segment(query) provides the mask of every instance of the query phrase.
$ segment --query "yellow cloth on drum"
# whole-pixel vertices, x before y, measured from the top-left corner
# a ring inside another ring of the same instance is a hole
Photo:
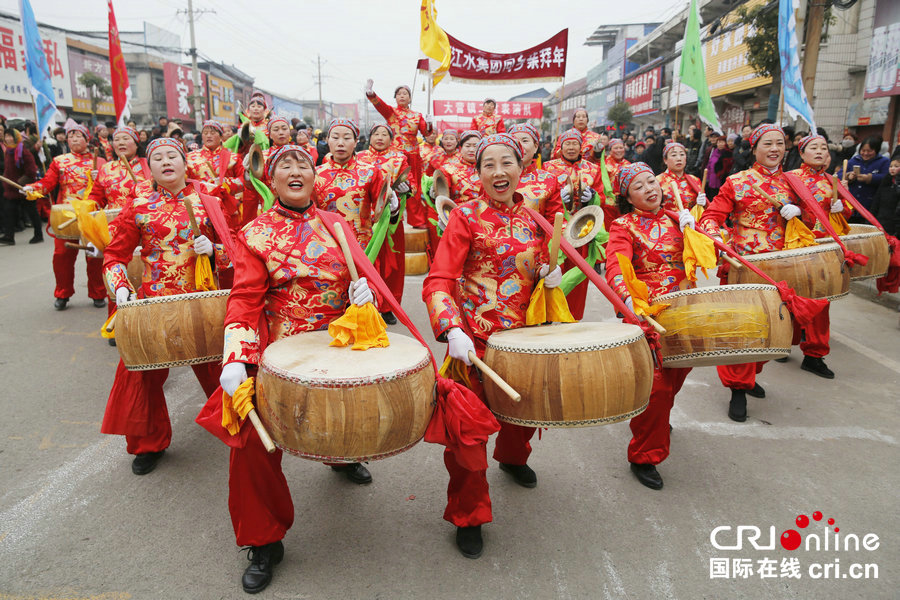
[[[100,251],[103,252],[111,240],[109,232],[109,225],[105,211],[98,211],[94,214],[76,208],[79,227],[82,238],[91,243]]]
[[[101,327],[100,333],[102,338],[109,339],[115,339],[115,329],[114,327],[110,330],[107,329],[111,321],[115,318],[116,312],[113,312],[107,319]]]
[[[463,361],[453,358],[448,355],[439,370],[439,376],[451,379],[456,382],[461,383],[471,388],[471,383],[469,376],[468,366]]]
[[[658,323],[667,330],[667,335],[677,335],[711,339],[733,338],[737,340],[756,339],[767,339],[769,335],[769,322],[764,308],[749,304],[730,304],[727,310],[710,310],[708,305],[693,305],[670,307],[658,316]],[[742,342],[735,346],[745,346]]]
[[[845,235],[850,232],[850,227],[843,213],[829,213],[829,220],[832,227],[839,236]]]
[[[255,385],[255,377],[248,377],[237,389],[233,397],[222,391],[223,402],[222,411],[222,426],[233,436],[239,434],[241,422],[254,407],[252,401],[254,395]]]
[[[549,289],[545,288],[544,280],[541,279],[532,294],[526,314],[526,325],[538,325],[547,322],[554,322],[569,323],[576,322],[569,309],[565,295],[559,287]]]
[[[715,248],[713,241],[705,235],[696,231],[689,227],[684,230],[683,235],[684,244],[683,253],[683,260],[685,267],[686,275],[689,281],[695,282],[697,280],[696,273],[697,266],[703,271],[704,276],[708,277],[707,269],[711,269],[715,268],[717,264],[717,260]]]
[[[816,243],[814,234],[810,230],[799,218],[792,218],[787,224],[785,230],[785,240],[784,249],[792,249],[801,248],[813,245]]]
[[[35,191],[30,191],[32,192],[26,192],[25,197],[26,201],[34,201],[40,198],[44,198],[44,195],[40,193]]]
[[[341,347],[353,343],[352,350],[365,350],[375,347],[389,347],[389,341],[386,331],[386,324],[373,303],[369,302],[361,306],[351,304],[341,317],[329,324],[328,331],[333,340],[329,345]]]
[[[210,257],[203,254],[197,256],[195,267],[195,286],[198,291],[212,291],[218,289],[213,275]]]
[[[624,282],[631,296],[633,305],[634,312],[640,316],[655,316],[671,305],[664,303],[656,304],[651,306],[649,300],[649,289],[647,284],[637,278],[631,261],[626,257],[618,252],[617,257]]]
[[[704,208],[698,204],[696,204],[690,209],[690,213],[694,218],[696,222],[699,222],[704,212]]]

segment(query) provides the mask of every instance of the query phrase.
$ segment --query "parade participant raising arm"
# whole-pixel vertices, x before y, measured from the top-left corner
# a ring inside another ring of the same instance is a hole
[[[312,159],[299,145],[285,145],[274,151],[267,162],[267,175],[275,191],[275,206],[244,227],[237,237],[235,262],[235,280],[228,303],[225,320],[224,366],[220,382],[223,391],[232,396],[247,377],[255,372],[266,344],[302,332],[327,329],[329,323],[342,315],[349,303],[362,305],[375,300],[365,278],[352,282],[341,248],[326,226],[320,210],[313,201],[315,169]],[[294,509],[289,488],[281,468],[282,450],[267,453],[254,428],[245,422],[239,434],[244,441],[231,447],[229,466],[229,508],[237,545],[249,547],[250,564],[242,575],[242,588],[247,593],[259,593],[271,582],[274,566],[281,562],[285,551],[282,540],[294,522]],[[367,469],[358,463],[331,466],[357,484],[370,483],[372,479]],[[215,395],[209,402],[222,402]]]
[[[463,203],[453,210],[423,288],[423,295],[436,339],[449,343],[448,355],[469,365],[468,376],[472,390],[484,400],[483,389],[469,357],[470,351],[482,357],[488,337],[496,331],[524,326],[527,308],[532,292],[542,277],[547,288],[558,287],[561,277],[559,266],[548,267],[547,242],[541,229],[528,214],[524,198],[516,191],[523,168],[521,145],[508,134],[495,134],[480,141],[475,164],[485,188],[477,198]],[[457,526],[456,542],[461,553],[470,558],[480,557],[483,547],[481,525],[492,520],[491,505],[485,471],[469,471],[459,463],[452,448],[444,451],[444,462],[450,476],[445,519]],[[535,429],[502,422],[493,456],[518,484],[531,488],[537,485],[536,474],[526,463],[531,450],[529,442]]]
[[[612,223],[607,247],[606,278],[609,284],[631,309],[633,304],[619,264],[620,255],[632,263],[636,277],[647,285],[651,302],[658,296],[678,290],[695,287],[687,278],[682,256],[684,245],[682,233],[685,227],[694,227],[694,219],[686,208],[682,211],[677,222],[667,215],[662,205],[663,194],[657,179],[648,165],[638,162],[619,169],[617,186],[621,191],[618,208],[624,214]],[[655,369],[649,404],[646,410],[629,422],[633,436],[628,447],[628,460],[635,475],[642,484],[652,489],[661,489],[664,483],[656,468],[669,454],[670,442],[669,416],[676,396],[691,368],[660,368]]]

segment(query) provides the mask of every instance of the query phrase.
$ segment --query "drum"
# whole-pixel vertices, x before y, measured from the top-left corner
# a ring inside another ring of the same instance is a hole
[[[883,232],[875,226],[866,224],[851,224],[849,233],[841,237],[842,241],[849,250],[866,256],[870,259],[866,265],[855,265],[850,268],[850,277],[851,281],[885,276],[889,267],[890,255],[888,242]],[[821,238],[825,243],[832,238]]]
[[[418,253],[425,252],[428,239],[428,229],[418,229],[404,224],[405,246],[405,252],[410,253]]]
[[[410,276],[427,274],[429,269],[427,255],[425,252],[417,252],[415,253],[407,251],[405,255],[405,274]]]
[[[275,443],[284,451],[310,460],[358,462],[385,458],[409,449],[422,438],[434,410],[435,375],[427,349],[410,337],[389,332],[390,346],[361,351],[329,346],[331,339],[327,331],[315,331],[286,337],[271,344],[264,350],[257,377],[256,402],[259,415]]]
[[[771,285],[742,284],[690,289],[669,293],[656,298],[653,303],[666,303],[671,305],[655,318],[666,330],[666,334],[660,336],[660,352],[664,367],[695,367],[737,364],[765,361],[789,356],[793,330],[790,314],[783,304],[776,287]]]
[[[777,282],[783,280],[801,296],[814,299],[823,298],[832,300],[846,296],[849,292],[849,271],[846,267],[842,251],[838,245],[832,242],[795,249],[748,255],[742,257],[765,273]],[[730,268],[728,275],[727,284],[757,283],[762,284],[768,283],[746,268]]]
[[[608,424],[632,418],[643,411],[648,403],[653,380],[653,359],[641,327],[619,323],[580,322],[509,329],[492,334],[487,342],[484,361],[523,396],[520,402],[513,401],[487,377],[483,383],[488,406],[501,421],[527,426],[563,428]]]
[[[158,369],[220,361],[223,355],[224,335],[224,319],[227,299],[231,289],[219,290],[148,298],[117,305],[116,336],[118,350],[126,368],[133,371]]]
[[[49,222],[53,235],[57,238],[65,240],[80,240],[80,230],[77,221],[72,220],[76,217],[73,205],[66,203],[52,205]],[[64,227],[60,227],[70,221],[72,222]]]

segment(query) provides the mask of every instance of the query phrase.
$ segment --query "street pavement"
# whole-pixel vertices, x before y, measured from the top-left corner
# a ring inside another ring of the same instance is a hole
[[[838,376],[831,382],[801,371],[798,348],[787,364],[768,363],[758,380],[767,388],[767,399],[749,399],[749,419],[741,425],[726,418],[728,395],[711,367],[692,371],[672,412],[672,454],[660,467],[665,489],[652,492],[630,474],[625,453],[630,434],[627,423],[591,428],[542,431],[529,462],[539,476],[537,489],[518,488],[492,461],[488,472],[495,522],[484,526],[485,554],[478,561],[461,557],[454,544],[454,527],[442,520],[447,479],[439,446],[423,443],[398,456],[369,464],[375,483],[358,487],[318,463],[285,455],[283,465],[296,508],[296,522],[285,538],[286,556],[261,599],[494,599],[897,598],[900,512],[897,508],[900,363],[898,313],[852,295],[832,305],[832,352],[826,361]],[[86,292],[83,258],[77,263],[77,293],[64,313],[52,310],[51,244],[21,245],[0,249],[0,558],[0,600],[62,599],[82,600],[243,598],[239,578],[248,561],[235,545],[227,508],[227,448],[193,422],[205,399],[189,368],[173,369],[165,388],[174,432],[171,448],[152,475],[133,476],[123,438],[98,433],[118,355],[98,334],[106,312],[92,307]],[[778,539],[789,528],[824,539],[824,524],[833,517],[841,542],[837,552],[830,533],[829,548],[785,550]],[[421,294],[422,277],[407,277],[404,305],[427,339],[431,338]],[[586,320],[614,320],[609,306],[592,289]],[[868,540],[869,549],[843,546],[849,533]],[[737,536],[738,525],[760,528],[755,550],[746,531]],[[853,579],[857,571],[853,564],[868,565],[868,578]],[[800,514],[811,518],[806,529],[794,524]],[[430,344],[443,357],[443,344]]]

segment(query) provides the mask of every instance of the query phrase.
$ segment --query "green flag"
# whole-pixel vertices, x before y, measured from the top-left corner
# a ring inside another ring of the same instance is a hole
[[[721,129],[709,91],[706,79],[703,55],[700,39],[700,27],[697,0],[691,0],[691,5],[685,32],[679,75],[679,80],[696,91],[698,98],[698,113],[701,119],[715,129],[721,131]]]

